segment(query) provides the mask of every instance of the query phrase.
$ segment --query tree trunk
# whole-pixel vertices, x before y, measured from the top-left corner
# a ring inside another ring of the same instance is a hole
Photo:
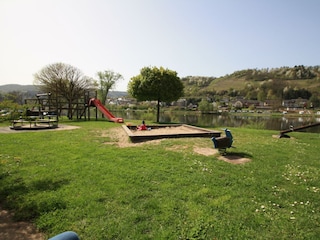
[[[158,100],[157,103],[157,121],[155,122],[159,123],[160,115],[160,100]]]
[[[72,103],[69,99],[68,104],[68,113],[67,113],[69,121],[70,119],[71,121],[73,117],[72,108]]]

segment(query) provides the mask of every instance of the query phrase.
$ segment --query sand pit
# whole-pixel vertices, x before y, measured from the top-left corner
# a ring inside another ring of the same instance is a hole
[[[207,138],[215,137],[219,137],[221,134],[221,132],[197,127],[189,125],[183,124],[174,124],[169,125],[149,125],[147,130],[142,130],[144,131],[137,130],[137,126],[130,126],[122,125],[123,129],[130,138],[132,142],[136,142],[147,141],[157,139],[168,138],[201,137],[209,137]]]
[[[143,136],[150,135],[157,135],[172,134],[177,133],[175,134],[192,133],[198,133],[205,132],[197,128],[193,128],[186,125],[181,125],[177,126],[169,126],[158,128],[150,128],[150,130],[143,131],[137,130],[131,130],[132,134],[136,136],[138,136],[145,135]]]

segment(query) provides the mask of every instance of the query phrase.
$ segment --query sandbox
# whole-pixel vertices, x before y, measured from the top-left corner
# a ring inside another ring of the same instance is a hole
[[[137,126],[131,125],[130,126],[122,125],[124,130],[130,138],[131,142],[139,142],[157,139],[168,138],[175,138],[198,137],[205,137],[209,138],[214,137],[220,137],[221,132],[206,129],[189,125],[183,124],[172,124],[166,125],[160,124],[162,125],[148,125],[148,130],[141,131],[137,130]]]

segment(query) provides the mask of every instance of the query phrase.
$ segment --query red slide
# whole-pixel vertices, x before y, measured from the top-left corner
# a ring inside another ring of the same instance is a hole
[[[118,118],[113,115],[101,102],[99,99],[92,98],[89,102],[89,106],[96,106],[104,115],[107,118],[111,121],[113,121],[119,123],[124,123],[123,118]]]

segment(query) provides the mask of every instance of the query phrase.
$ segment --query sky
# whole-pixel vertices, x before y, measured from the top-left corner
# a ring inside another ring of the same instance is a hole
[[[48,65],[59,62],[69,64],[81,70],[84,75],[97,79],[97,71],[113,71],[122,75],[124,79],[117,83],[114,90],[126,91],[128,83],[132,77],[138,75],[143,67],[162,67],[176,71],[179,77],[194,76],[221,77],[239,70],[257,68],[275,68],[285,66],[292,67],[296,65],[314,66],[319,65],[320,49],[320,1],[315,0],[147,0],[0,0],[0,85],[9,84],[17,84],[26,85],[33,84],[35,74]]]

